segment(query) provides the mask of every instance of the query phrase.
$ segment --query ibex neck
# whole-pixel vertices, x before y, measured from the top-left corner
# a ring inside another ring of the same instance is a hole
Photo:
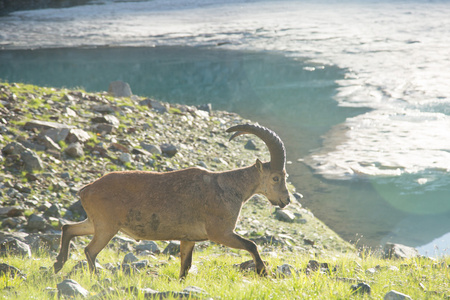
[[[246,167],[225,172],[220,175],[219,179],[219,183],[222,189],[227,192],[236,193],[236,200],[244,202],[250,198],[256,191],[259,185],[260,175],[256,167],[253,164],[252,166]]]

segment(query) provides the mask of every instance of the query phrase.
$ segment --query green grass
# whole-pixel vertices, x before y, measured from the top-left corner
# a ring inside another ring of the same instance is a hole
[[[199,270],[190,273],[184,282],[178,281],[179,260],[163,255],[158,255],[156,260],[150,259],[150,266],[139,273],[125,274],[121,271],[114,273],[105,269],[100,271],[98,275],[91,275],[86,269],[70,274],[77,261],[85,259],[82,247],[78,247],[78,251],[72,251],[71,257],[62,270],[56,276],[52,270],[53,259],[45,250],[31,259],[23,259],[19,257],[7,257],[5,261],[26,273],[28,279],[0,277],[0,297],[7,299],[56,299],[45,288],[56,288],[56,284],[67,278],[75,280],[91,293],[91,297],[111,287],[116,291],[101,299],[144,299],[143,288],[149,288],[159,291],[172,291],[179,292],[188,286],[195,286],[207,291],[210,297],[225,299],[357,299],[382,299],[388,291],[395,290],[406,294],[415,299],[441,299],[448,296],[450,286],[449,257],[438,261],[427,259],[395,260],[384,260],[372,255],[361,258],[353,254],[335,255],[316,259],[320,262],[327,262],[330,266],[330,272],[305,272],[310,256],[305,254],[282,251],[278,251],[278,257],[262,257],[269,262],[271,272],[276,272],[276,267],[285,263],[292,265],[299,272],[288,278],[273,276],[261,278],[253,272],[241,271],[232,265],[251,259],[245,251],[231,251],[213,244],[205,250],[199,250],[194,253],[193,265]],[[97,258],[101,264],[122,262],[124,254],[112,249],[104,249]],[[371,295],[352,294],[350,286],[359,282],[367,282],[371,287]],[[130,288],[137,288],[137,292],[130,292]],[[375,272],[367,271],[373,267]]]
[[[179,261],[160,254],[155,261],[150,259],[151,268],[129,275],[102,270],[99,275],[92,275],[86,270],[71,274],[72,267],[85,258],[83,250],[89,240],[77,238],[75,243],[77,247],[60,273],[53,274],[52,266],[56,254],[45,250],[34,254],[32,259],[10,256],[0,258],[0,262],[12,265],[27,275],[27,280],[0,275],[0,299],[56,299],[57,295],[47,292],[45,288],[56,289],[56,284],[67,278],[77,281],[94,296],[111,287],[116,291],[100,299],[145,299],[141,288],[149,288],[160,291],[181,291],[188,286],[196,286],[203,289],[215,299],[382,299],[387,292],[393,289],[406,294],[415,299],[441,299],[449,296],[450,277],[449,272],[450,258],[446,257],[438,261],[427,259],[415,259],[403,261],[383,260],[374,255],[356,254],[355,248],[344,241],[317,219],[294,203],[288,208],[295,212],[300,212],[306,224],[279,222],[273,215],[273,209],[265,199],[254,198],[243,207],[238,223],[239,230],[248,231],[247,237],[286,234],[295,240],[286,239],[286,248],[261,247],[261,252],[269,250],[277,256],[262,256],[269,263],[271,272],[275,272],[278,265],[289,264],[300,271],[289,278],[276,277],[260,278],[253,272],[243,272],[232,266],[251,259],[247,252],[213,245],[204,250],[198,248],[194,254],[193,264],[199,272],[191,271],[185,282],[178,282]],[[104,136],[93,132],[89,128],[89,119],[92,114],[91,106],[99,103],[86,100],[76,102],[71,106],[81,117],[69,118],[60,113],[58,122],[70,124],[88,131],[92,138],[84,146],[92,148],[101,143],[107,148],[111,143],[111,138],[131,140],[136,148],[141,140],[155,145],[174,141],[187,147],[180,149],[180,153],[171,158],[153,155],[154,164],[149,170],[161,170],[191,166],[202,160],[216,171],[237,167],[237,162],[242,160],[247,165],[254,162],[256,157],[268,159],[267,151],[251,152],[242,150],[244,141],[228,144],[225,150],[216,143],[227,143],[228,136],[211,135],[206,133],[219,132],[221,121],[213,118],[208,121],[195,120],[191,115],[178,116],[180,109],[172,105],[170,113],[162,114],[155,113],[146,106],[135,105],[129,98],[118,99],[98,93],[99,98],[108,99],[110,105],[132,107],[132,111],[124,114],[116,113],[121,123],[119,132]],[[26,172],[6,159],[2,161],[0,175],[4,176],[4,184],[13,178],[12,184],[19,182],[33,190],[28,199],[36,198],[37,204],[26,206],[24,214],[26,218],[35,213],[39,213],[37,208],[44,201],[59,203],[65,208],[78,199],[69,189],[51,193],[53,177],[65,181],[59,174],[68,172],[75,187],[80,187],[99,177],[102,173],[136,167],[120,163],[117,158],[118,152],[108,151],[109,158],[94,155],[88,150],[83,158],[75,160],[61,158],[57,164],[44,152],[36,151],[46,165],[44,170],[32,172],[40,176],[38,182],[25,179]],[[8,129],[2,136],[2,147],[20,137],[27,140],[37,133],[25,131],[22,127],[30,119],[48,120],[55,114],[48,109],[62,107],[57,105],[69,91],[21,84],[0,83],[8,87],[17,97],[9,109],[20,108],[8,122]],[[109,248],[103,250],[98,257],[100,264],[122,262],[125,254]],[[309,259],[330,264],[330,271],[305,273]],[[359,282],[367,282],[372,288],[371,295],[352,295],[350,286]],[[214,163],[212,157],[222,157],[228,164]],[[9,199],[4,192],[3,203],[16,203],[17,199]],[[207,136],[212,139],[206,143],[196,140],[200,136]],[[313,240],[314,246],[304,244],[304,239]],[[68,145],[61,141],[60,146],[64,149]],[[40,113],[28,111],[31,106]],[[137,288],[137,293],[129,290],[133,287]],[[128,134],[129,126],[135,130]],[[96,171],[92,174],[83,170]],[[50,105],[49,98],[55,103]]]

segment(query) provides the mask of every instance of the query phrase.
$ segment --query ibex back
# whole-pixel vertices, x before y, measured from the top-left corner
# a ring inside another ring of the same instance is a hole
[[[251,166],[223,172],[212,172],[202,168],[193,168],[163,173],[139,171],[112,172],[85,186],[78,192],[87,215],[87,219],[81,222],[62,226],[61,248],[54,266],[55,273],[60,270],[68,258],[70,240],[76,236],[93,235],[93,239],[85,249],[87,260],[91,271],[95,271],[95,259],[98,254],[120,230],[137,240],[180,240],[181,267],[179,277],[184,278],[190,269],[195,242],[209,240],[234,248],[247,250],[253,257],[259,275],[267,275],[266,268],[259,254],[255,243],[240,236],[234,232],[235,226],[242,206],[253,194],[261,194],[266,196],[272,204],[282,208],[289,204],[290,200],[286,184],[285,162],[286,158],[285,149],[282,141],[274,132],[261,126],[246,124],[229,128],[226,132],[235,132],[231,139],[242,134],[254,134],[263,140],[269,149],[272,161],[263,163],[258,160]]]

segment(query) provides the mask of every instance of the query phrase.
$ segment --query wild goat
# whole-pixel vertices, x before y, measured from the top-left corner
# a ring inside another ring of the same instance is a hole
[[[234,132],[230,140],[242,134],[254,134],[263,140],[269,149],[271,158],[270,162],[262,163],[258,158],[252,166],[221,172],[213,172],[197,167],[163,173],[139,171],[112,172],[85,186],[78,192],[87,215],[87,219],[78,223],[62,226],[61,248],[54,265],[55,274],[61,269],[68,258],[70,240],[76,236],[93,235],[93,239],[85,249],[90,272],[96,271],[95,260],[98,254],[119,231],[123,232],[137,240],[180,240],[181,267],[179,275],[180,279],[185,278],[191,266],[193,249],[195,242],[209,240],[234,248],[247,250],[252,255],[258,275],[266,275],[267,271],[258,251],[255,243],[240,236],[234,232],[235,226],[243,204],[253,195],[257,193],[266,196],[272,204],[283,208],[291,202],[286,185],[285,165],[286,157],[283,141],[272,131],[259,125],[244,124],[229,128],[226,132]]]

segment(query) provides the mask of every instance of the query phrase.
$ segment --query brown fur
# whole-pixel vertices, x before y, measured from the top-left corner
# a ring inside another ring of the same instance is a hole
[[[63,226],[60,252],[54,265],[55,272],[59,271],[67,260],[70,240],[75,236],[94,235],[92,240],[85,250],[91,272],[95,270],[95,258],[117,232],[121,231],[138,240],[181,240],[180,248],[181,262],[180,279],[186,276],[191,265],[193,249],[196,241],[210,240],[230,247],[249,251],[254,259],[258,275],[266,275],[266,269],[254,242],[245,239],[235,233],[234,229],[242,206],[254,193],[264,194],[272,204],[283,207],[289,204],[289,195],[285,182],[286,175],[285,171],[271,171],[269,163],[262,163],[258,160],[254,165],[247,167],[224,172],[213,172],[200,168],[192,168],[164,173],[136,171],[112,172],[89,184],[80,190],[79,195],[88,218],[81,222]]]

